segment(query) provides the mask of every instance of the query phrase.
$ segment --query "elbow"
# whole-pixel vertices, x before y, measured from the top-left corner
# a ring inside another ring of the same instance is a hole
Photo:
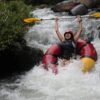
[[[54,31],[57,33],[59,33],[59,31],[57,30]]]

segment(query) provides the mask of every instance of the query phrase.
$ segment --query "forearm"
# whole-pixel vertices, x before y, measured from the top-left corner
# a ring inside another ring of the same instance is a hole
[[[81,33],[83,29],[82,22],[81,20],[79,23],[79,27],[78,31]]]
[[[82,20],[80,21],[79,22],[78,29],[76,34],[74,38],[75,40],[79,40],[78,39],[80,36],[83,30]]]
[[[55,21],[55,31],[60,41],[63,41],[63,38],[59,30],[58,21]]]

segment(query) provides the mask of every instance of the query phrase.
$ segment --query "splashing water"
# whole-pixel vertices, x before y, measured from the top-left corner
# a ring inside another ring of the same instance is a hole
[[[94,35],[96,39],[94,40],[93,43],[98,53],[98,62],[97,60],[94,70],[89,73],[84,74],[81,72],[81,68],[82,64],[79,59],[75,60],[72,60],[72,63],[64,67],[58,66],[59,72],[60,73],[56,75],[55,76],[49,68],[49,71],[45,71],[41,66],[36,66],[31,70],[24,75],[22,76],[14,82],[8,83],[7,81],[3,82],[1,82],[0,89],[0,100],[100,100],[100,58],[100,47],[99,43],[100,41],[96,36],[98,35]],[[26,36],[25,37],[29,45],[33,47],[35,46],[44,49],[44,51],[53,43],[58,42],[57,36],[56,35],[54,31],[54,21],[48,20],[49,21],[45,20],[38,23],[30,29]],[[59,13],[53,13],[50,9],[47,8],[43,9],[37,9],[33,12],[31,12],[40,18],[51,18],[57,16],[61,17],[66,15],[65,13],[60,15]],[[78,23],[74,23],[74,25],[70,25],[73,23],[71,23],[73,19],[68,19],[66,20],[59,20],[59,25],[61,33],[64,33],[67,27],[73,27],[74,32]],[[86,24],[87,19],[83,19],[84,26],[85,28]],[[96,21],[97,20],[92,20],[91,22],[94,26],[93,25],[94,29],[95,29],[94,25]],[[94,33],[97,34],[98,34],[99,33]]]

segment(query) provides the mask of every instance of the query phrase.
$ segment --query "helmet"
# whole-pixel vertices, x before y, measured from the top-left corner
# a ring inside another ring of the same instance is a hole
[[[73,39],[73,37],[74,39],[73,32],[69,30],[64,33],[64,38],[66,34],[71,34],[71,39]]]
[[[67,31],[64,33],[64,37],[66,34],[70,34],[73,35],[73,32],[71,31]]]

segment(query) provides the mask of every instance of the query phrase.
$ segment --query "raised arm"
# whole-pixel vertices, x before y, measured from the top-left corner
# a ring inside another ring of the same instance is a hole
[[[58,18],[55,18],[55,31],[58,37],[61,42],[64,41],[64,38],[59,31],[58,20]]]
[[[81,33],[82,33],[83,29],[82,24],[82,20],[81,16],[77,16],[79,24],[77,33],[75,34],[74,39],[76,42],[79,38]]]

